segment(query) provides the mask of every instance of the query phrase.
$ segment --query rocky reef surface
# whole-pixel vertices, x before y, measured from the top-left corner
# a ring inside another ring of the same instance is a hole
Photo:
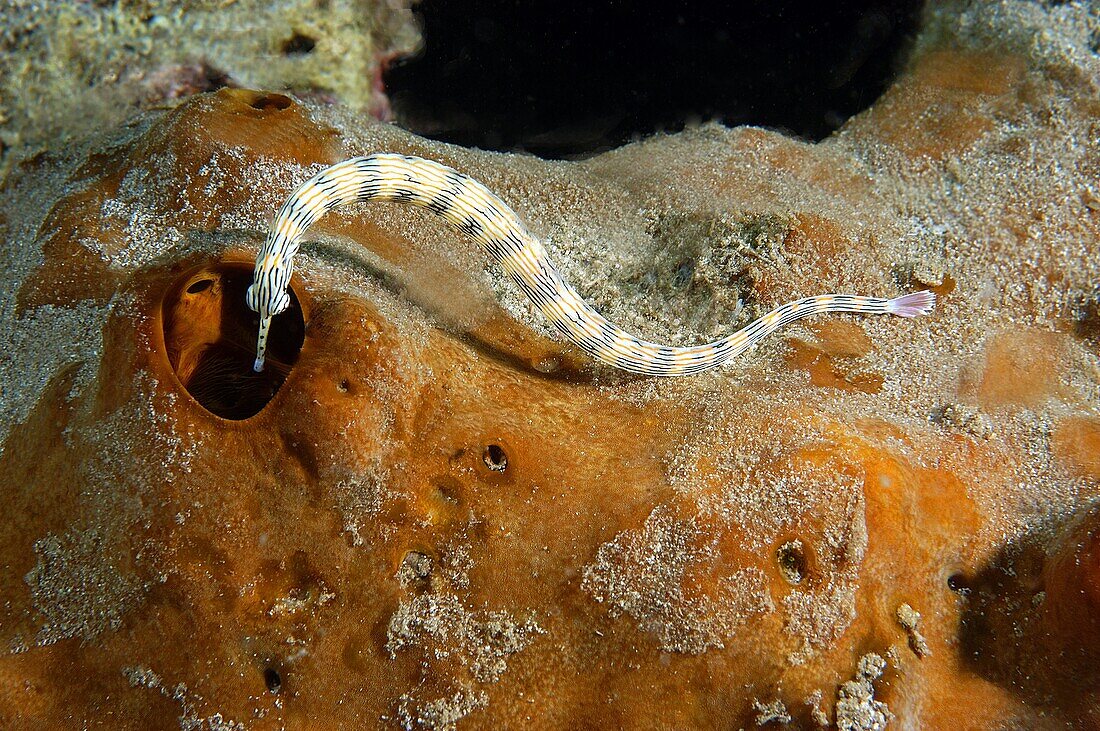
[[[392,57],[414,51],[420,40],[407,2],[360,0],[7,0],[0,4],[0,173],[5,172],[13,161],[46,147],[57,149],[70,137],[115,125],[138,110],[226,86],[244,86],[278,90],[288,88],[323,99],[332,99],[385,118],[389,105],[380,85],[381,66]]]
[[[481,728],[1100,728],[1100,29],[1094,9],[1080,3],[958,2],[932,8],[907,70],[873,107],[819,145],[760,129],[707,126],[626,146],[583,162],[552,162],[435,144],[341,108],[270,92],[226,88],[138,118],[103,135],[23,161],[7,178],[0,201],[0,265],[10,278],[0,298],[0,727],[262,729],[330,727]],[[382,203],[330,212],[312,231],[300,257],[292,308],[276,322],[268,372],[250,373],[255,319],[242,303],[252,258],[279,203],[309,173],[348,156],[386,150],[431,157],[482,180],[523,216],[567,278],[607,317],[650,339],[685,345],[728,332],[774,304],[830,290],[883,295],[934,287],[940,304],[929,319],[825,317],[795,325],[721,371],[685,379],[642,379],[597,366],[552,334],[533,308],[473,246],[422,210]]]

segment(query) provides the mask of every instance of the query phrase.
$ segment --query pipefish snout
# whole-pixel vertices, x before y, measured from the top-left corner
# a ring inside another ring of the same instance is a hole
[[[254,370],[262,371],[271,319],[286,308],[291,300],[287,291],[301,235],[326,211],[349,202],[375,200],[406,202],[428,209],[480,244],[543,313],[571,341],[598,360],[624,370],[649,376],[675,376],[693,374],[712,369],[743,353],[776,330],[799,319],[823,312],[847,312],[914,317],[928,313],[935,305],[935,294],[927,290],[887,299],[847,294],[822,294],[783,304],[735,333],[710,343],[688,347],[672,347],[642,340],[610,322],[589,306],[553,266],[544,247],[529,231],[518,215],[483,184],[444,165],[419,157],[388,154],[355,157],[325,169],[301,185],[282,206],[256,259],[253,282],[246,294],[248,306],[260,315]]]

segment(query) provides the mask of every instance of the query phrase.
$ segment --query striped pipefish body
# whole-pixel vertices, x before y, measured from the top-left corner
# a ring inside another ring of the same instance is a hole
[[[847,294],[822,294],[783,304],[739,331],[711,343],[689,347],[673,347],[645,341],[619,328],[589,306],[553,266],[544,248],[510,207],[479,182],[444,165],[422,158],[392,154],[377,154],[353,158],[325,169],[301,185],[282,206],[257,257],[253,282],[246,293],[248,307],[260,314],[255,370],[262,370],[271,318],[289,306],[288,286],[301,235],[325,212],[346,202],[374,200],[408,202],[428,209],[480,244],[545,315],[572,342],[598,360],[624,370],[649,376],[680,376],[712,369],[743,353],[771,333],[789,323],[814,314],[833,311],[913,317],[928,313],[936,302],[933,292],[923,291],[888,300]]]

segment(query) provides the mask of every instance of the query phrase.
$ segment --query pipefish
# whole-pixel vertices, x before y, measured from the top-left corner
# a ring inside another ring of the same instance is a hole
[[[477,241],[542,312],[568,339],[596,359],[620,369],[649,376],[676,376],[693,374],[712,369],[745,352],[774,331],[796,320],[824,312],[850,312],[868,314],[890,314],[908,318],[926,314],[935,306],[935,293],[925,290],[890,299],[844,294],[823,294],[785,303],[738,331],[711,343],[687,347],[672,347],[642,340],[605,319],[582,299],[550,262],[547,252],[512,209],[481,183],[444,165],[423,158],[393,154],[377,154],[352,158],[321,171],[298,187],[280,209],[256,260],[253,282],[246,294],[247,305],[260,315],[254,370],[262,371],[272,317],[286,309],[291,299],[287,291],[301,236],[325,211],[353,201],[379,200],[411,203],[434,212],[462,233]]]

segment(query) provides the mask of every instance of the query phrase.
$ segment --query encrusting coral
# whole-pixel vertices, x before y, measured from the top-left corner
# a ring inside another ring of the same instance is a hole
[[[734,728],[749,727],[1100,728],[1100,498],[1097,285],[1100,281],[1099,59],[1089,45],[1096,21],[1081,5],[946,3],[930,11],[909,68],[871,109],[816,146],[762,130],[706,126],[570,163],[457,149],[281,94],[226,89],[138,119],[106,136],[19,165],[3,188],[1,265],[11,280],[0,296],[0,561],[0,726],[7,728]],[[568,280],[608,318],[649,339],[684,345],[721,335],[775,304],[818,291],[900,292],[928,286],[941,298],[934,316],[912,321],[826,317],[797,325],[721,370],[688,379],[648,380],[600,366],[554,337],[526,299],[468,243],[423,211],[381,203],[332,211],[309,232],[292,285],[296,302],[274,322],[269,369],[252,373],[255,318],[243,302],[253,258],[277,206],[300,181],[337,160],[382,149],[433,158],[483,181],[521,214]]]

